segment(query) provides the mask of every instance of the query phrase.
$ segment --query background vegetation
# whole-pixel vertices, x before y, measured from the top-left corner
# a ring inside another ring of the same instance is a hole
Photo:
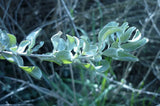
[[[149,38],[149,43],[135,52],[134,54],[139,57],[139,62],[129,62],[113,61],[111,62],[112,68],[108,71],[102,74],[98,74],[94,71],[85,70],[85,69],[75,64],[73,65],[67,65],[59,66],[56,64],[48,62],[42,62],[35,58],[24,57],[26,65],[37,65],[42,69],[44,77],[40,80],[36,80],[20,69],[15,65],[3,60],[0,61],[0,104],[19,104],[23,105],[60,106],[67,106],[71,105],[76,106],[94,106],[119,105],[126,106],[130,105],[134,106],[141,105],[147,106],[158,105],[160,102],[160,75],[159,58],[160,52],[159,48],[160,38],[160,25],[158,24],[160,21],[160,0],[0,0],[0,28],[5,30],[10,33],[14,34],[17,38],[19,44],[30,32],[39,27],[42,27],[41,36],[37,39],[41,42],[42,38],[45,44],[37,53],[43,53],[52,51],[53,47],[49,39],[60,30],[65,34],[69,34],[75,36],[82,35],[86,35],[94,41],[98,33],[102,27],[111,21],[116,21],[120,23],[127,22],[132,26],[137,27],[145,37]],[[61,36],[65,38],[65,35]]]

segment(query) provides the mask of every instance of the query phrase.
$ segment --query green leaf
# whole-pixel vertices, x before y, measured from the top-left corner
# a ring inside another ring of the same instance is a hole
[[[116,28],[118,27],[119,23],[113,21],[113,22],[111,22],[106,25],[100,31],[98,35],[98,40],[100,42],[105,40],[104,38],[106,38],[108,36],[107,33],[111,33],[111,31],[110,32],[107,32],[109,29]],[[112,31],[113,31],[113,30]],[[106,32],[107,32],[107,33]],[[105,37],[104,37],[105,36]]]
[[[33,77],[37,79],[41,79],[42,75],[41,69],[39,67],[35,66],[20,66],[20,68],[27,72],[29,74]]]
[[[136,32],[132,39],[133,40],[128,40],[128,42],[135,42],[141,39],[141,34],[139,30],[136,30]]]
[[[143,38],[143,39],[133,42],[131,42],[124,44],[121,45],[122,48],[127,51],[132,51],[139,48],[140,47],[146,44],[149,40],[147,38]]]
[[[9,43],[8,48],[16,46],[17,41],[15,36],[11,34],[7,33],[7,34],[9,38]]]
[[[57,51],[60,51],[65,50],[66,46],[66,42],[63,40],[65,39],[59,38],[58,44]]]
[[[110,67],[110,65],[108,61],[106,60],[104,60],[100,62],[101,65],[95,67],[96,70],[102,72],[107,71]]]
[[[5,60],[5,59],[0,53],[0,58],[1,60]]]
[[[71,52],[66,50],[62,50],[64,51],[60,51],[55,54],[56,58],[57,58],[63,62],[63,64],[68,64],[72,63],[72,58],[73,56]]]
[[[44,42],[42,41],[38,44],[40,45],[36,45],[32,50],[32,52],[35,52],[39,50],[44,44]]]
[[[12,52],[16,54],[16,52],[18,48],[17,46],[14,46],[9,48]]]
[[[51,39],[52,44],[54,48],[53,52],[54,51],[56,51],[58,46],[60,37],[62,34],[62,32],[60,30],[59,32],[52,36]]]
[[[102,60],[102,56],[100,55],[95,55],[93,58],[94,61],[97,62],[101,61]]]
[[[98,47],[95,45],[90,45],[87,51],[85,51],[85,55],[92,56],[96,55],[97,53]]]
[[[114,48],[109,48],[103,52],[103,55],[106,56],[110,57],[114,57],[118,56],[118,50],[120,49]]]
[[[90,51],[90,46],[88,42],[86,40],[82,39],[83,41],[83,48],[82,55],[86,55],[86,52]]]
[[[0,51],[2,51],[6,49],[8,47],[9,43],[9,37],[8,37],[6,32],[1,30],[0,28]]]
[[[103,41],[105,41],[105,40],[108,36],[117,32],[121,31],[121,28],[117,27],[113,27],[115,28],[111,28],[107,30],[104,34],[101,39],[101,43]]]
[[[135,62],[139,60],[136,56],[134,56],[131,54],[125,51],[120,51],[119,50],[118,55],[117,57],[113,57],[113,59],[117,60],[126,61],[130,61]]]
[[[76,37],[74,37],[76,44],[76,46],[74,48],[74,52],[79,53],[77,52],[81,53],[80,48],[84,46],[83,45],[84,40],[80,39],[79,39]]]
[[[67,50],[71,51],[75,46],[76,46],[74,37],[70,36],[71,35],[66,35],[67,37]]]
[[[129,26],[128,27],[128,22],[124,22],[120,27],[121,27],[123,31],[121,32],[124,33],[125,31]]]
[[[19,53],[23,53],[28,45],[30,44],[30,41],[28,40],[24,40],[23,42],[22,40],[18,47],[17,52]]]
[[[127,39],[128,41],[131,36],[133,32],[136,28],[134,27],[130,27],[124,34],[123,33],[121,37],[120,35],[120,40],[122,43],[127,41]]]
[[[34,47],[36,39],[39,35],[41,30],[41,28],[39,28],[35,30],[30,33],[26,38],[26,40],[29,40],[30,42],[30,44],[27,50],[28,54],[29,53],[33,52],[30,50]]]
[[[2,56],[10,62],[13,63],[15,63],[19,66],[23,66],[24,63],[22,57],[21,57],[18,55],[14,55],[2,53]]]
[[[82,63],[83,66],[87,69],[91,70],[95,70],[95,67],[89,63]]]
[[[112,43],[111,46],[113,48],[118,48],[120,44],[118,44],[120,43],[116,41]]]

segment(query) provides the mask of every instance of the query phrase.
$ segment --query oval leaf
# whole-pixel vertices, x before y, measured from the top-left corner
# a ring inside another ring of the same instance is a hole
[[[17,41],[15,36],[11,34],[7,33],[9,34],[7,34],[9,38],[9,43],[8,48],[16,46]]]
[[[149,40],[146,38],[144,38],[135,42],[131,42],[124,44],[121,45],[121,46],[124,50],[131,51],[132,51],[139,48],[140,47],[146,44]]]
[[[39,67],[35,66],[20,66],[21,70],[22,69],[33,77],[37,79],[41,79],[42,75],[41,69]]]

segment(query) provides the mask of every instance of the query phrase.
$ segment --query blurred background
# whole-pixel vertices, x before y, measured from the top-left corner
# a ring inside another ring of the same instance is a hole
[[[107,72],[107,76],[109,79],[105,82],[103,82],[103,75],[99,76],[95,72],[87,71],[73,64],[73,73],[70,70],[70,66],[66,65],[60,66],[56,64],[47,62],[41,62],[35,58],[31,58],[23,57],[26,65],[38,65],[42,70],[45,77],[41,80],[36,80],[21,70],[15,65],[3,60],[0,61],[0,104],[12,104],[46,106],[70,106],[68,105],[77,106],[110,106],[114,105],[121,106],[135,106],[139,105],[148,106],[154,106],[160,104],[160,37],[160,0],[0,0],[0,28],[7,31],[9,33],[14,34],[17,38],[17,42],[19,43],[32,31],[37,28],[41,27],[42,31],[40,36],[37,40],[37,42],[43,40],[45,43],[38,53],[40,54],[52,51],[53,47],[50,41],[50,38],[59,31],[63,32],[63,36],[65,39],[65,34],[69,34],[73,36],[80,36],[85,35],[94,41],[98,33],[102,27],[111,21],[116,21],[121,24],[124,22],[128,22],[130,26],[134,26],[140,30],[143,36],[149,38],[149,43],[143,47],[137,50],[134,54],[139,57],[140,61],[135,63],[130,62],[112,61],[112,72]],[[102,91],[101,83],[107,83]],[[121,84],[125,84],[125,87]],[[72,78],[71,74],[73,74]]]

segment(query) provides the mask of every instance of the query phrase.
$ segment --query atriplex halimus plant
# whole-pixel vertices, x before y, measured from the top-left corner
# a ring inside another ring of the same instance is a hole
[[[101,57],[109,57],[115,60],[126,61],[131,61],[135,62],[139,60],[138,59],[137,57],[131,54],[131,52],[140,47],[144,45],[148,42],[148,38],[141,38],[141,34],[139,30],[134,27],[129,27],[127,22],[123,23],[120,27],[118,22],[110,22],[101,29],[98,35],[97,43],[92,43],[87,36],[82,36],[78,38],[74,36],[66,35],[66,39],[65,41],[62,37],[61,39],[62,32],[59,32],[51,37],[51,41],[53,45],[54,48],[52,52],[41,54],[35,54],[34,52],[38,51],[43,45],[45,43],[42,41],[37,45],[35,45],[36,39],[38,36],[41,30],[40,28],[32,32],[27,36],[25,40],[21,41],[19,45],[17,45],[16,37],[14,35],[4,32],[6,31],[0,30],[0,59],[4,60],[4,59],[8,60],[8,61],[16,64],[22,69],[37,79],[40,79],[42,76],[41,69],[36,66],[24,66],[24,62],[22,56],[26,56],[35,57],[39,58],[42,61],[47,61],[56,63],[60,65],[65,64],[71,64],[78,63],[85,67],[86,68],[102,72],[107,70],[109,67],[109,63],[106,59]]]

